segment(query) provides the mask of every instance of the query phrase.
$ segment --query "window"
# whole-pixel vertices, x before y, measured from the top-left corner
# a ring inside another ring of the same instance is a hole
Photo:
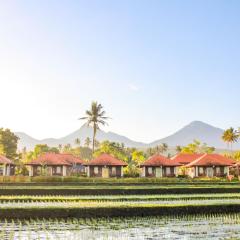
[[[116,175],[116,167],[112,167],[112,175]]]
[[[98,169],[99,171],[98,167],[94,167],[94,174],[98,174]]]
[[[216,174],[220,174],[220,167],[216,167]]]
[[[152,172],[152,167],[148,167],[148,173],[151,175],[153,171]]]
[[[171,174],[171,170],[170,167],[166,167],[166,174],[169,175]]]

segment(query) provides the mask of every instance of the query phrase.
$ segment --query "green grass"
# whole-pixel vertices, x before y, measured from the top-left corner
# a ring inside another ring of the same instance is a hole
[[[128,195],[124,196],[122,195],[110,196],[112,195],[99,196],[95,195],[91,196],[38,196],[0,196],[0,203],[5,202],[62,202],[81,202],[92,201],[96,202],[100,201],[105,202],[110,202],[133,201],[150,201],[148,202],[155,201],[172,201],[195,200],[199,200],[230,199],[237,200],[235,199],[240,199],[240,193],[236,193],[234,194],[194,194],[188,195],[190,194],[170,195]]]
[[[236,213],[240,212],[240,204],[228,204],[230,203],[225,204],[221,203],[221,204],[187,204],[162,205],[156,204],[143,204],[135,205],[123,204],[119,204],[94,203],[89,204],[69,205],[60,206],[32,207],[8,207],[0,208],[0,218],[5,219],[9,219],[50,218],[63,218],[70,217],[77,218],[82,217],[84,218],[103,217],[146,216],[152,216],[175,215],[198,214],[231,213]]]

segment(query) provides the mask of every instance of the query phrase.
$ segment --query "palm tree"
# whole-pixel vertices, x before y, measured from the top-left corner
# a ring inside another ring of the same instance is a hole
[[[177,153],[180,153],[182,151],[182,147],[179,145],[177,145],[175,149]]]
[[[63,145],[62,147],[62,144],[59,144],[58,147],[60,154],[62,150]]]
[[[81,139],[77,138],[75,140],[75,144],[78,146],[80,146],[81,141],[79,140]]]
[[[95,147],[95,141],[97,130],[100,130],[99,125],[107,125],[106,120],[109,118],[105,116],[105,112],[102,105],[95,101],[93,101],[91,105],[91,109],[86,111],[86,115],[85,117],[81,117],[80,120],[87,120],[87,125],[90,126],[90,124],[93,128],[92,148],[92,150],[93,154],[94,153]]]
[[[228,147],[229,147],[230,144],[231,147],[231,151],[232,149],[232,147],[233,143],[237,142],[239,137],[239,135],[237,131],[233,128],[232,127],[224,131],[223,135],[222,136],[223,141],[226,142]]]
[[[87,147],[89,147],[91,143],[91,141],[89,137],[88,136],[85,140],[84,145]]]
[[[168,145],[166,143],[162,143],[161,147],[162,149],[162,151],[163,153],[168,151]]]

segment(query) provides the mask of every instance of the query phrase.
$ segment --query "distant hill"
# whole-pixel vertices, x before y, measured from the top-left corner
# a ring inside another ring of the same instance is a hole
[[[29,150],[33,149],[36,144],[46,144],[52,147],[57,146],[61,144],[65,145],[71,143],[69,144],[74,145],[75,139],[79,138],[81,142],[81,144],[84,144],[85,139],[89,136],[91,140],[92,138],[92,128],[87,126],[88,125],[83,125],[81,128],[74,132],[64,137],[57,139],[51,138],[40,140],[35,139],[24,133],[20,132],[16,132],[15,134],[20,138],[18,148],[21,149],[25,147]],[[111,132],[106,132],[100,129],[97,133],[97,140],[101,142],[102,141],[107,140],[122,143],[129,147],[144,147],[147,145],[146,144],[139,142],[134,141],[124,136]]]
[[[206,123],[199,121],[194,121],[192,122],[175,133],[165,138],[155,141],[150,144],[150,146],[154,146],[162,143],[166,143],[170,146],[174,146],[179,145],[183,146],[191,142],[195,139],[199,140],[204,143],[206,143],[211,146],[213,146],[219,149],[227,148],[226,147],[226,143],[223,142],[221,138],[224,130],[210,125]]]
[[[169,146],[174,147],[177,145],[185,145],[191,142],[195,139],[197,139],[209,145],[219,149],[223,149],[226,148],[226,144],[221,140],[223,130],[200,121],[192,122],[175,133],[165,138],[157,140],[151,143],[147,143],[137,142],[126,137],[112,132],[98,131],[97,136],[98,141],[107,140],[126,144],[125,146],[138,148],[153,147],[162,143],[167,143]],[[36,144],[47,144],[50,146],[57,146],[60,144],[64,145],[69,143],[73,145],[76,138],[79,138],[82,144],[83,144],[86,138],[88,137],[92,138],[92,128],[85,125],[83,125],[80,129],[64,137],[57,139],[51,138],[40,140],[35,139],[24,133],[20,132],[16,132],[16,134],[20,139],[18,148],[21,149],[26,146],[28,150],[33,149]],[[240,146],[236,144],[235,148]]]

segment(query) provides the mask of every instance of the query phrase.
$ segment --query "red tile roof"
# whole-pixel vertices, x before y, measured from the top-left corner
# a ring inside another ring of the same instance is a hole
[[[204,155],[195,160],[190,163],[186,165],[186,167],[199,166],[230,166],[234,164],[234,160],[231,159],[226,157],[219,154],[204,154]]]
[[[116,158],[111,155],[107,154],[101,154],[101,155],[85,164],[85,165],[98,166],[128,166],[126,165],[128,164],[123,161]]]
[[[0,164],[13,164],[11,165],[15,164],[9,159],[2,155],[0,155]]]
[[[204,155],[205,154],[190,154],[184,153],[180,153],[178,154],[171,159],[174,160],[184,165],[184,164],[188,164],[195,160]]]
[[[172,159],[166,158],[166,157],[159,154],[155,154],[157,155],[154,155],[147,160],[142,164],[140,165],[143,166],[179,166],[182,165],[178,162]]]
[[[82,164],[85,162],[79,158],[74,156],[71,154],[62,154],[50,153],[47,153],[40,155],[38,158],[25,165],[63,165],[70,166],[73,164]]]

